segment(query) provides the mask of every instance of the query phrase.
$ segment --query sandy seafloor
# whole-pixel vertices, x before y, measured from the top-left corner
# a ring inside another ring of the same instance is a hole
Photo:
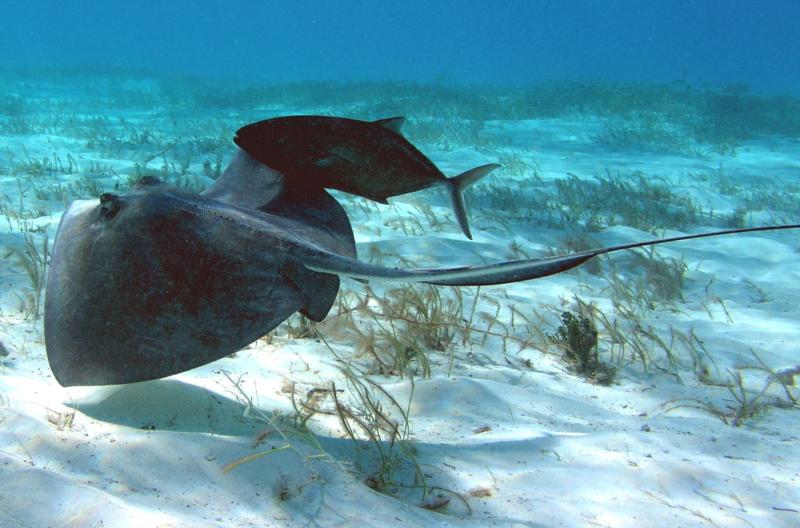
[[[446,352],[428,350],[431,376],[370,375],[408,411],[410,450],[402,451],[394,479],[401,484],[414,485],[412,456],[432,488],[424,500],[419,488],[389,485],[383,494],[368,487],[375,477],[375,444],[364,438],[354,447],[336,417],[319,414],[307,422],[312,434],[293,434],[290,390],[300,396],[335,383],[343,399],[356,407],[341,370],[343,360],[372,373],[376,362],[358,346],[360,341],[338,328],[335,313],[318,330],[325,338],[290,338],[285,327],[228,358],[168,379],[119,387],[63,388],[53,379],[46,360],[42,321],[21,306],[32,285],[15,252],[24,248],[26,228],[39,246],[47,233],[51,245],[65,202],[56,196],[36,197],[34,187],[93,180],[105,191],[134,173],[137,162],[156,173],[168,163],[180,164],[174,149],[156,157],[171,137],[187,143],[205,134],[223,137],[248,121],[280,114],[344,111],[323,106],[269,107],[195,115],[178,101],[104,110],[103,106],[46,83],[20,83],[12,87],[18,97],[41,104],[40,113],[28,107],[23,117],[36,124],[32,129],[5,127],[0,139],[0,186],[4,207],[0,222],[0,339],[7,354],[0,358],[0,527],[218,526],[614,526],[800,527],[800,421],[794,372],[800,363],[800,233],[792,231],[715,238],[658,247],[659,259],[682,259],[686,266],[680,297],[619,302],[636,316],[625,319],[614,306],[612,280],[652,292],[657,279],[647,279],[629,253],[601,259],[600,266],[531,282],[482,288],[474,310],[476,288],[462,288],[465,317],[473,328],[467,340],[459,330]],[[733,155],[698,151],[666,153],[610,149],[595,141],[602,122],[588,116],[485,123],[480,133],[486,142],[417,143],[448,176],[497,159],[506,166],[488,185],[509,186],[513,200],[524,202],[571,174],[584,181],[614,173],[628,178],[637,171],[713,213],[676,229],[668,225],[657,236],[719,229],[752,188],[784,197],[784,209],[797,203],[800,145],[796,138],[766,137],[740,142]],[[479,185],[470,196],[473,242],[460,235],[444,199],[435,191],[393,198],[387,207],[339,195],[351,215],[361,257],[398,254],[421,266],[448,266],[560,251],[576,232],[525,220],[485,202]],[[600,358],[618,369],[612,385],[593,384],[570,370],[546,336],[555,332],[562,311],[577,309],[576,298],[594,305],[651,356],[646,366],[627,348],[621,359],[606,327],[600,327]],[[68,116],[105,117],[127,142],[98,144],[62,125]],[[654,234],[632,226],[616,225],[581,234],[600,246],[653,238]],[[798,220],[797,210],[778,210],[765,203],[746,214],[746,225]],[[202,162],[214,155],[186,157],[189,176],[208,185]],[[735,394],[758,407],[754,416],[735,421],[734,412],[742,407]],[[227,464],[287,444],[275,427],[286,433],[290,447],[245,461],[225,473]],[[435,229],[420,213],[419,203],[428,203],[443,225]],[[650,333],[671,345],[676,363],[671,365]],[[234,152],[233,142],[219,146],[224,164]],[[344,280],[343,289],[363,293],[366,285]],[[38,175],[30,162],[50,158]],[[372,284],[376,293],[402,285]],[[245,414],[243,402],[249,398],[256,407]],[[322,409],[331,409],[330,396],[323,396]],[[141,139],[144,129],[160,140]],[[361,313],[365,329],[375,321]],[[99,87],[86,92],[108,96]],[[540,328],[537,340],[527,326]],[[739,374],[744,393],[733,383]]]

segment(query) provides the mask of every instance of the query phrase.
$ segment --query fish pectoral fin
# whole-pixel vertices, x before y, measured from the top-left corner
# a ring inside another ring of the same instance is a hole
[[[298,262],[290,261],[282,267],[282,272],[305,297],[305,307],[299,310],[301,314],[315,322],[320,322],[325,319],[333,304],[339,289],[340,278],[335,275],[310,270]]]
[[[349,164],[350,162],[346,160],[335,154],[329,154],[325,156],[320,158],[313,161],[313,165],[318,168],[329,168],[345,162]]]
[[[370,159],[362,158],[357,152],[342,146],[331,148],[331,151],[313,161],[312,165],[316,168],[334,172],[354,175],[363,174],[363,167],[371,163]],[[387,197],[371,189],[367,179],[363,180],[344,177],[334,177],[328,182],[330,187],[345,192],[366,198],[384,204],[388,204]]]
[[[345,169],[348,171],[358,173],[361,166],[365,161],[355,152],[342,146],[331,148],[330,152],[326,152],[312,162],[313,167],[324,169],[328,169],[337,167]]]
[[[397,116],[395,117],[379,119],[372,122],[399,134],[401,131],[401,129],[405,121],[405,118],[401,116]]]
[[[347,145],[337,145],[330,148],[325,159],[325,163],[334,163],[348,167],[349,171],[356,173],[363,171],[363,165],[373,161],[373,156],[360,151]]]

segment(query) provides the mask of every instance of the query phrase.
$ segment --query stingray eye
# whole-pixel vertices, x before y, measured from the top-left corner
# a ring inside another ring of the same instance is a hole
[[[105,219],[110,220],[116,215],[120,208],[121,203],[119,198],[117,195],[110,193],[103,193],[100,197],[101,213]]]

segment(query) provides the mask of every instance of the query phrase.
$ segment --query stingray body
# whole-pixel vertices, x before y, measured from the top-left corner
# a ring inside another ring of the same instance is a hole
[[[453,285],[483,285],[513,282],[551,275],[576,266],[597,255],[630,248],[721,233],[696,235],[618,246],[557,257],[511,261],[481,266],[428,270],[405,270],[375,266],[357,261],[349,222],[340,205],[322,189],[300,194],[265,187],[261,200],[248,188],[214,189],[203,195],[191,194],[147,177],[125,195],[104,194],[97,200],[73,202],[61,218],[52,253],[45,298],[45,338],[49,363],[57,380],[64,386],[132,383],[172,375],[230,355],[270,331],[297,310],[317,322],[325,318],[337,294],[340,276]]]
[[[286,187],[302,190],[326,188],[339,190],[384,203],[388,198],[436,186],[444,187],[449,194],[458,223],[465,235],[471,238],[462,192],[500,165],[490,164],[477,167],[449,179],[423,154],[399,133],[404,118],[397,117],[370,122],[344,118],[321,116],[289,116],[264,120],[244,126],[236,132],[234,141],[247,155],[284,175]]]
[[[99,201],[75,201],[63,215],[53,249],[45,313],[45,334],[50,364],[57,379],[64,385],[112,384],[159,378],[212,361],[248,344],[298,310],[317,321],[326,315],[338,290],[338,276],[309,271],[300,264],[304,251],[328,251],[343,255],[355,254],[351,239],[316,225],[314,218],[295,218],[251,210],[182,191],[149,178],[122,196],[104,194]],[[323,192],[304,202],[308,206],[337,209],[338,203]],[[277,211],[292,214],[297,210],[279,205]]]

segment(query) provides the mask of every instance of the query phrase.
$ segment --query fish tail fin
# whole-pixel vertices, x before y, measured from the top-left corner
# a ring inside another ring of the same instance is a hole
[[[458,224],[465,235],[468,239],[472,239],[471,233],[469,228],[463,192],[494,170],[501,166],[498,164],[488,164],[474,168],[448,179],[448,187],[454,211]]]

